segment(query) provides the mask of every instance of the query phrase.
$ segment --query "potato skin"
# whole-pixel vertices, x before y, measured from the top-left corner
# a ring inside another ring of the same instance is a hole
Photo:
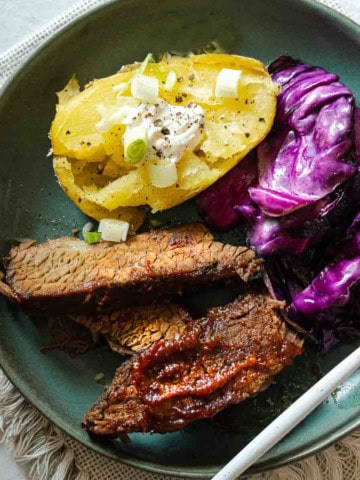
[[[92,81],[82,92],[74,78],[59,95],[56,117],[52,124],[50,134],[54,156],[54,167],[59,181],[72,200],[82,198],[77,204],[85,212],[98,219],[115,215],[129,215],[129,211],[120,209],[149,205],[153,212],[170,208],[187,200],[208,187],[232,168],[268,134],[274,120],[278,87],[274,84],[262,62],[249,58],[224,54],[205,54],[182,58],[167,58],[156,64],[149,63],[144,74],[158,77],[160,82],[160,97],[171,104],[185,105],[193,101],[203,107],[205,114],[205,137],[194,152],[187,151],[178,164],[178,184],[165,188],[157,188],[150,184],[145,167],[137,168],[124,164],[121,137],[125,128],[119,124],[103,134],[95,128],[100,116],[97,111],[97,105],[101,103],[108,107],[115,104],[117,95],[112,86],[129,81],[136,66],[131,66],[110,77]],[[240,69],[242,73],[239,84],[239,97],[235,99],[215,98],[213,94],[217,76],[222,68]],[[70,164],[98,164],[106,173],[100,181],[90,174],[79,182],[77,174],[73,176],[71,189],[65,182],[69,182],[69,175],[64,175],[61,169],[65,168],[65,157]],[[171,91],[166,91],[162,85],[169,71],[175,71],[178,80]],[[124,102],[131,100],[129,87],[121,96]],[[134,224],[140,222],[140,214]]]

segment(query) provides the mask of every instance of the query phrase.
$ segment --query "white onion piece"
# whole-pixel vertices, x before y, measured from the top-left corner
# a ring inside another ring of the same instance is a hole
[[[114,125],[118,125],[122,124],[124,120],[134,109],[131,105],[125,105],[108,108],[103,104],[98,104],[96,107],[97,112],[101,115],[101,119],[95,125],[97,130],[102,133],[106,132],[111,129]]]
[[[165,188],[175,184],[178,178],[176,164],[175,162],[159,160],[154,161],[150,160],[146,162],[146,167],[149,177],[151,184],[158,188]]]
[[[174,71],[170,71],[167,76],[166,81],[165,79],[164,89],[167,90],[172,90],[176,83],[177,78],[175,73]]]
[[[115,125],[118,125],[124,123],[125,118],[134,111],[133,107],[129,105],[124,105],[116,110],[110,117],[109,122],[111,125],[111,127]]]
[[[124,221],[113,219],[102,219],[99,224],[98,230],[101,234],[102,240],[116,242],[126,241],[128,233],[129,227],[129,223]]]
[[[242,74],[241,70],[228,69],[224,68],[220,72],[217,77],[215,89],[215,96],[225,98],[238,98],[238,83],[240,78]]]
[[[131,92],[132,96],[139,99],[149,103],[157,103],[159,100],[159,83],[157,79],[153,77],[148,76],[141,74],[136,74],[131,81]]]

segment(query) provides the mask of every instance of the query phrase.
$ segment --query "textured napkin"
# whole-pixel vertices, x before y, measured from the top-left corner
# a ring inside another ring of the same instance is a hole
[[[89,450],[54,427],[35,410],[19,393],[6,378],[0,370],[0,439],[8,445],[17,461],[29,464],[29,476],[37,480],[163,480],[172,478],[141,471],[108,459]],[[360,476],[360,432],[356,432],[334,446],[315,456],[292,465],[271,472],[248,477],[247,480],[358,480]],[[7,79],[42,42],[61,29],[74,19],[102,4],[106,4],[110,0],[84,0],[75,4],[69,9],[39,30],[25,38],[0,56],[0,87]],[[360,0],[322,0],[323,3],[360,23]]]

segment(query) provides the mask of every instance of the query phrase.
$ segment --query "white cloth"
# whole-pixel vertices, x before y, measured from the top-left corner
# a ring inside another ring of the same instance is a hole
[[[12,445],[15,456],[22,461],[33,461],[33,478],[46,480],[50,478],[58,480],[72,479],[117,480],[159,480],[164,477],[134,469],[96,454],[77,442],[53,428],[35,412],[3,376],[0,370],[0,435],[3,431],[3,439]],[[360,433],[351,436],[317,456],[291,466],[269,473],[251,477],[251,480],[354,480],[360,479]],[[111,0],[84,0],[79,2],[39,30],[25,38],[0,56],[0,86],[44,40],[60,30],[72,20],[102,4]],[[323,3],[350,17],[360,23],[360,0],[322,0]],[[55,466],[56,473],[53,477],[50,471]],[[78,467],[72,466],[74,458]]]

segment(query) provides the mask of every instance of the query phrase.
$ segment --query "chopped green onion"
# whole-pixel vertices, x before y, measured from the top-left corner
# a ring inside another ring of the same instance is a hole
[[[146,150],[147,145],[143,139],[137,139],[128,145],[126,153],[126,158],[129,163],[136,163],[141,160],[144,157]]]
[[[208,54],[213,53],[211,54],[218,53],[222,53],[226,52],[224,50],[215,39],[214,41],[212,41],[207,45],[203,48],[203,52],[208,53]],[[202,52],[198,52],[201,53],[203,53]]]
[[[142,63],[138,69],[136,73],[142,74],[145,72],[146,68],[150,61],[153,61],[153,57],[152,53],[147,54],[147,55]]]
[[[102,236],[102,239],[108,241],[117,242],[126,241],[129,229],[129,223],[127,222],[115,219],[102,219],[99,224],[99,228],[98,229]]]
[[[151,66],[152,70],[159,81],[160,82],[162,82],[164,79],[164,74],[160,69],[156,63],[153,63]]]
[[[137,74],[142,74],[145,72],[146,68],[150,61],[153,61],[153,54],[149,53],[139,67],[133,71],[133,74],[130,79],[126,82],[120,83],[116,85],[113,86],[113,90],[119,94],[120,95],[122,95],[126,89],[130,86],[132,78]]]
[[[87,222],[83,227],[82,229],[82,233],[87,232],[89,232],[93,230],[94,226],[95,225],[91,222]]]
[[[149,103],[157,103],[159,100],[158,96],[159,92],[159,83],[158,79],[153,77],[137,73],[131,80],[131,92],[132,96],[139,99]]]
[[[104,380],[105,376],[103,373],[99,373],[95,375],[94,378],[95,382],[102,382],[100,381]]]
[[[151,184],[158,188],[165,188],[170,186],[176,183],[178,178],[177,172],[177,168],[175,163],[168,160],[157,160],[153,161],[146,161],[146,168]]]
[[[113,90],[116,92],[121,95],[128,87],[130,83],[129,84],[129,80],[128,82],[123,82],[113,86]]]
[[[123,136],[124,148],[124,160],[131,164],[135,164],[142,160],[146,153],[148,145],[147,132],[147,128],[143,125],[139,125],[141,126],[130,128],[128,126]]]
[[[100,242],[102,238],[102,236],[100,232],[88,232],[84,231],[83,234],[84,239],[87,244],[92,244]]]
[[[230,98],[238,98],[238,84],[243,71],[238,70],[223,68],[219,73],[216,80],[215,93],[215,97]]]

